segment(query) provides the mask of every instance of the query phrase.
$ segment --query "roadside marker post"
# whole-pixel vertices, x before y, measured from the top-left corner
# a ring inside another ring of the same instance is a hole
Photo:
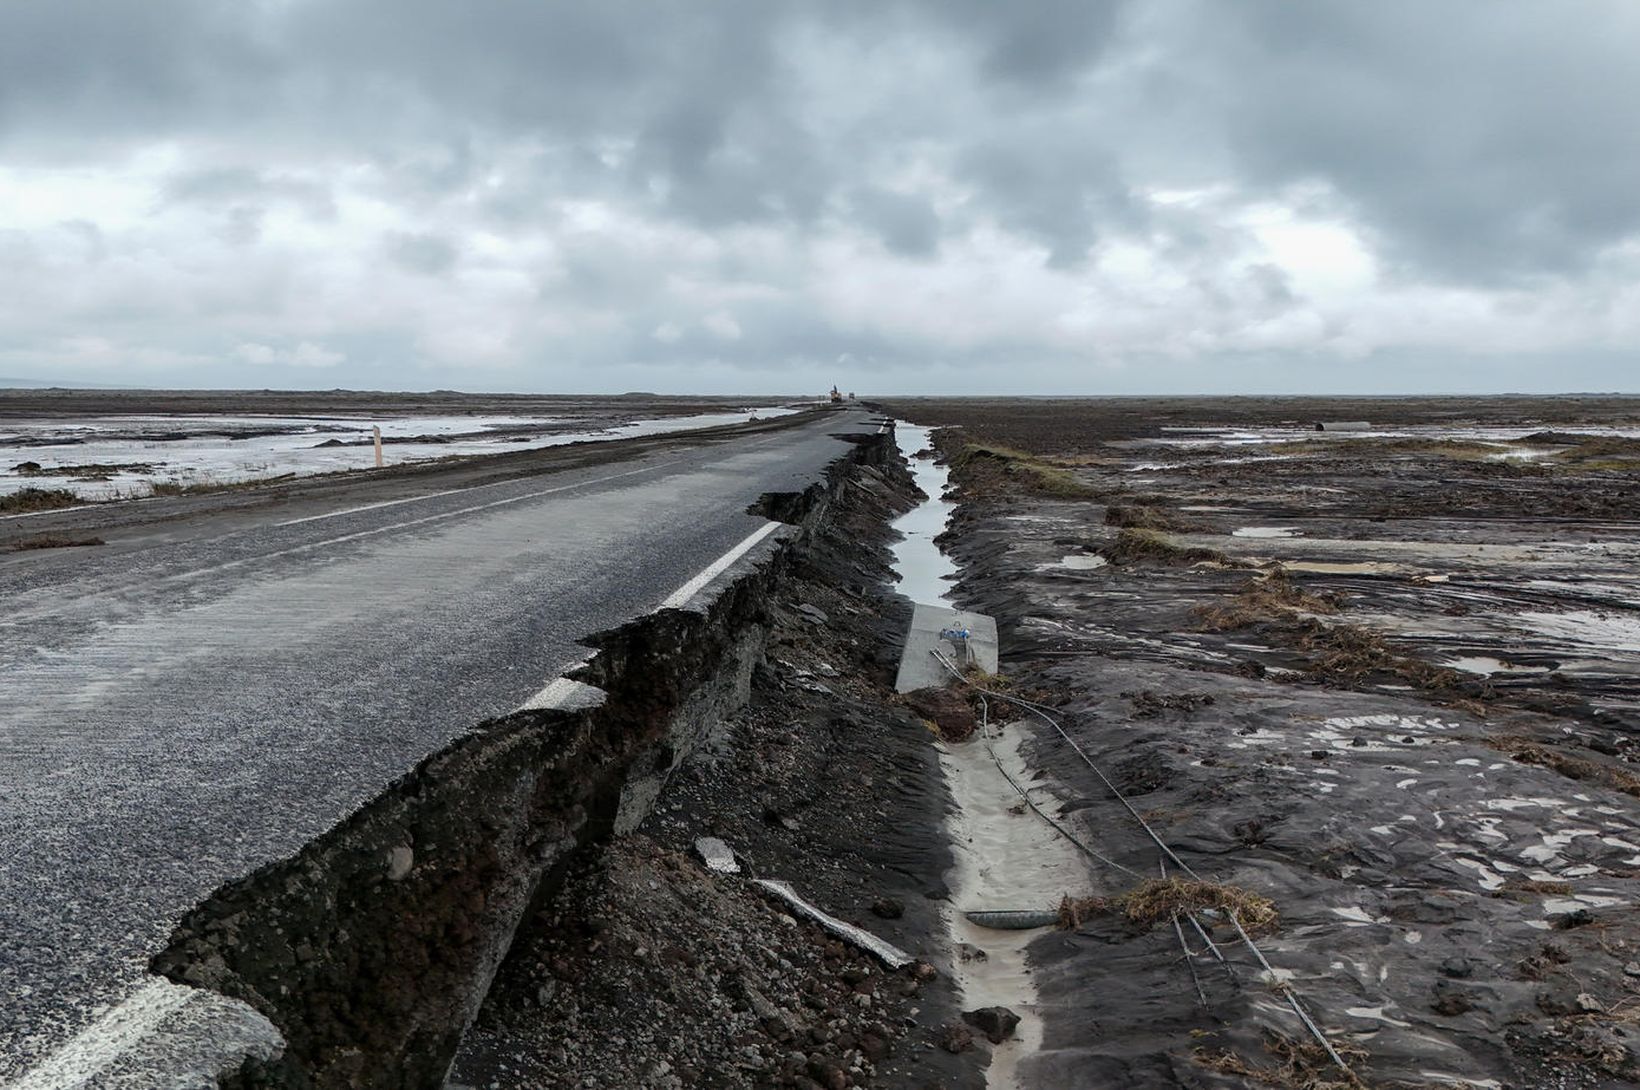
[[[374,445],[375,468],[382,468],[384,464],[383,455],[381,430],[379,426],[372,426]]]

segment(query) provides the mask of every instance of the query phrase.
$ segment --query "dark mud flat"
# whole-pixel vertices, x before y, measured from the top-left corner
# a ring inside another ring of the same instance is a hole
[[[1618,1087],[1640,1080],[1640,722],[1640,458],[1632,402],[1489,401],[1430,424],[1430,403],[1307,406],[1331,419],[1371,419],[1376,434],[1301,442],[1301,421],[1248,423],[1239,400],[1160,407],[1189,417],[1190,433],[1144,432],[1125,403],[892,405],[913,422],[936,424],[963,499],[946,542],[963,567],[958,602],[998,616],[1009,682],[1053,708],[1068,733],[1182,861],[1218,888],[1269,897],[1280,918],[1255,940],[1269,967],[1258,963],[1219,914],[1201,918],[1229,964],[1218,963],[1198,936],[1134,922],[1124,895],[1158,873],[1158,849],[1090,767],[1041,721],[1025,751],[1084,839],[1108,858],[1074,928],[1046,932],[1029,947],[1045,1021],[1045,1048],[1020,1066],[1024,1086]],[[1334,1064],[1287,1004],[1295,994],[1349,1071]]]
[[[893,670],[909,607],[889,589],[888,520],[909,506],[911,485],[902,470],[863,470],[768,612],[769,641],[744,710],[721,723],[671,778],[653,815],[607,851],[583,855],[517,940],[452,1073],[456,1085],[514,1087],[980,1087],[986,1047],[960,1030],[939,915],[950,854],[940,830],[947,800],[928,728],[892,697]],[[750,883],[755,876],[788,880],[815,905],[917,956],[919,965],[896,971],[792,915]],[[700,836],[719,836],[737,852],[741,875],[709,874],[692,848]]]

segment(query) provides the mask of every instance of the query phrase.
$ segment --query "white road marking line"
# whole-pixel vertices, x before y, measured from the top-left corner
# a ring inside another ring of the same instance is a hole
[[[45,510],[0,516],[0,521],[33,517],[50,514],[57,514],[88,509],[104,505],[100,503],[90,503],[65,507],[53,508]]]
[[[561,675],[585,665],[588,659],[564,667],[558,676],[532,697],[519,706],[518,711],[559,709],[580,707],[603,700],[606,695],[603,690]],[[765,538],[785,524],[770,520],[681,586],[664,600],[658,608],[678,608]]]
[[[513,483],[509,480],[427,493],[398,499],[365,504],[339,510],[274,523],[275,528],[290,526],[382,508],[484,488],[494,487],[498,484]]]
[[[770,521],[755,531],[694,577],[682,585],[664,600],[659,608],[679,608],[695,594],[766,537],[786,524]]]
[[[150,980],[15,1081],[8,1084],[4,1090],[74,1090],[90,1085],[100,1073],[153,1031],[168,1017],[183,1008],[193,996],[193,989],[165,980]]]
[[[605,691],[591,685],[565,677],[559,676],[528,700],[519,706],[518,711],[543,710],[575,710],[600,704],[608,697]],[[584,660],[575,666],[567,667],[565,672],[586,664]]]
[[[275,528],[315,521],[385,507],[511,483],[515,479],[440,491],[393,500],[361,505],[332,512],[298,518],[272,524]],[[155,497],[139,497],[135,499],[120,501],[104,501],[47,510],[0,516],[0,521],[106,507],[115,502],[127,504],[144,502]],[[783,436],[777,435],[747,445],[764,446]],[[687,438],[697,428],[669,434]]]
[[[178,573],[165,577],[162,582],[184,581],[279,557],[469,514],[666,468],[680,463],[684,459],[677,459],[634,470],[555,487],[454,510],[311,542],[188,572]]]

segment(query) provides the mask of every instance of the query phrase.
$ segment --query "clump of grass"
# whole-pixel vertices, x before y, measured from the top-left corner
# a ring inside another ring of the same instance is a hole
[[[1231,562],[1225,553],[1214,549],[1179,545],[1160,532],[1145,529],[1123,528],[1112,542],[1097,551],[1113,564],[1124,565],[1149,564],[1171,566],[1185,566],[1206,561],[1229,565]]]
[[[1640,797],[1640,777],[1623,769],[1585,758],[1564,753],[1550,747],[1516,737],[1501,737],[1487,740],[1489,745],[1509,753],[1516,761],[1548,768],[1576,781],[1599,784],[1635,797]]]
[[[1106,525],[1117,527],[1150,530],[1180,530],[1185,528],[1171,514],[1155,507],[1142,504],[1114,505],[1107,507],[1104,520]]]
[[[1286,1090],[1360,1090],[1365,1084],[1351,1071],[1339,1069],[1319,1042],[1289,1037],[1276,1031],[1266,1029],[1264,1047],[1277,1066],[1271,1067],[1252,1064],[1229,1050],[1215,1052],[1199,1049],[1192,1054],[1195,1062],[1216,1073],[1239,1076],[1256,1084]],[[1332,1040],[1332,1048],[1346,1064],[1360,1064],[1369,1058],[1367,1051],[1348,1042]]]
[[[1229,601],[1221,604],[1198,607],[1193,611],[1200,631],[1225,632],[1246,628],[1262,622],[1290,618],[1296,613],[1325,614],[1338,614],[1342,601],[1337,595],[1318,595],[1305,591],[1294,582],[1284,569],[1278,568],[1266,576],[1249,580]]]
[[[0,497],[0,513],[26,513],[49,510],[80,504],[82,500],[71,490],[59,488],[41,488],[30,486]]]
[[[1305,671],[1312,679],[1337,687],[1354,687],[1373,677],[1393,676],[1424,692],[1443,694],[1490,695],[1488,687],[1455,670],[1402,654],[1392,649],[1382,636],[1363,627],[1347,624],[1327,624],[1311,618],[1302,622],[1297,647],[1311,659]]]
[[[1106,899],[1098,897],[1074,898],[1067,894],[1063,896],[1058,909],[1058,928],[1065,930],[1074,930],[1080,927],[1085,920],[1108,911],[1111,903]]]
[[[1148,926],[1169,921],[1179,914],[1213,910],[1226,914],[1233,913],[1249,934],[1270,930],[1277,922],[1278,912],[1270,899],[1242,888],[1222,883],[1174,877],[1148,880],[1117,898],[1115,902],[1133,922]]]
[[[961,473],[970,487],[1001,492],[1020,490],[1033,494],[1062,499],[1087,499],[1096,492],[1065,467],[1053,464],[1042,457],[1001,445],[986,443],[966,443],[951,460],[952,469]]]
[[[95,536],[74,537],[48,534],[20,540],[10,546],[10,551],[24,551],[59,548],[97,546],[105,544],[104,540]]]
[[[154,481],[151,485],[151,495],[165,497],[190,496],[251,489],[292,479],[296,476],[293,472],[275,476],[229,481],[204,481],[186,484],[176,480]]]
[[[1563,465],[1586,469],[1633,469],[1640,465],[1640,439],[1612,436],[1586,436],[1578,438],[1576,445],[1553,455],[1555,461]]]
[[[987,673],[977,662],[968,664],[963,671],[963,675],[966,682],[975,687],[996,691],[1006,691],[1012,688],[1014,683],[1012,678],[1002,673]]]

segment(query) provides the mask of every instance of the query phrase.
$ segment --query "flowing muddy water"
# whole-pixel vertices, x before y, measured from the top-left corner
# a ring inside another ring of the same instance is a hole
[[[1089,882],[1076,851],[1026,808],[1007,777],[1029,787],[1034,776],[1019,753],[1025,729],[1021,724],[992,725],[963,744],[939,745],[941,767],[954,804],[945,828],[954,846],[955,864],[947,877],[951,895],[943,915],[954,952],[953,971],[965,1010],[996,1006],[1010,1008],[1020,1019],[1014,1036],[993,1049],[986,1085],[994,1090],[1020,1089],[1019,1064],[1042,1047],[1043,1027],[1026,949],[1038,930],[1004,931],[979,928],[964,913],[982,910],[1052,909],[1064,894],[1082,895]],[[914,601],[951,607],[948,582],[958,574],[955,563],[934,544],[956,506],[944,498],[949,481],[946,467],[918,454],[929,449],[930,429],[896,423],[896,440],[927,500],[893,524],[905,536],[893,548],[900,590]],[[1053,807],[1045,796],[1036,801],[1051,811]]]

